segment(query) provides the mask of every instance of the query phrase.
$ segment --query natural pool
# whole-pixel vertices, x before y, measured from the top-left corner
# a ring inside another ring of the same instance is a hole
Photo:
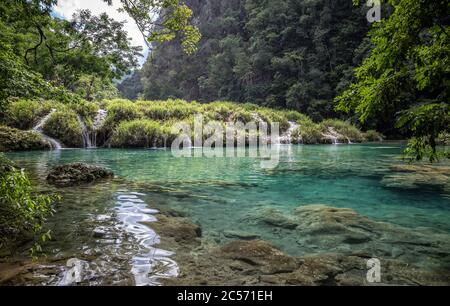
[[[318,249],[298,242],[292,231],[276,229],[256,221],[262,214],[277,211],[289,216],[300,205],[322,204],[342,208],[350,208],[371,219],[395,224],[407,228],[429,230],[436,233],[450,234],[450,193],[448,176],[442,174],[438,179],[432,174],[397,171],[395,165],[403,164],[400,158],[403,146],[397,142],[377,144],[313,146],[280,146],[280,164],[274,169],[262,169],[258,158],[174,158],[169,150],[66,150],[47,152],[28,152],[7,154],[16,163],[30,170],[36,179],[44,179],[47,172],[54,165],[72,162],[94,163],[110,168],[121,179],[92,186],[84,186],[56,190],[64,197],[57,213],[48,221],[55,238],[46,248],[49,254],[66,258],[98,255],[90,265],[95,275],[90,283],[104,283],[100,280],[104,275],[113,283],[120,283],[130,272],[134,277],[134,284],[158,284],[157,277],[174,277],[179,269],[171,257],[171,251],[157,248],[160,238],[156,232],[142,226],[142,222],[151,222],[155,208],[168,207],[185,215],[201,226],[204,238],[223,244],[232,240],[254,236],[271,242],[287,254],[299,256],[313,252],[328,252],[325,248]],[[64,284],[64,276],[55,276],[55,279],[43,279],[41,283]],[[95,231],[101,231],[102,239],[96,239]],[[159,272],[155,272],[161,265],[165,267]]]

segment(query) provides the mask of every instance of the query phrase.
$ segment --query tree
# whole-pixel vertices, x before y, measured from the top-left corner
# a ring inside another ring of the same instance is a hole
[[[173,96],[190,100],[208,101],[217,100],[231,100],[241,102],[250,102],[274,107],[300,110],[318,121],[326,117],[338,116],[334,109],[333,99],[352,78],[350,70],[360,64],[362,58],[358,53],[366,50],[358,48],[368,29],[364,8],[356,8],[347,0],[330,1],[324,0],[231,0],[227,1],[213,0],[202,1],[188,0],[187,4],[194,10],[194,17],[202,34],[197,53],[185,56],[175,42],[155,45],[152,56],[147,62],[142,72],[142,81],[146,98],[161,99]]]
[[[356,82],[350,85],[346,91],[336,99],[340,111],[355,112],[363,123],[374,117],[397,122],[397,127],[405,130],[411,134],[413,138],[406,153],[417,159],[422,159],[427,151],[432,162],[437,158],[436,141],[440,133],[450,132],[450,108],[449,104],[450,90],[448,77],[450,73],[450,28],[448,24],[450,3],[444,0],[427,1],[417,0],[406,0],[398,1],[388,0],[388,4],[393,8],[392,14],[386,19],[374,25],[369,34],[374,47],[370,54],[359,67],[355,70]]]
[[[84,93],[83,98],[90,100],[96,95],[95,89],[111,87],[113,81],[122,78],[138,65],[138,58],[142,49],[131,45],[130,40],[123,28],[123,23],[115,21],[104,14],[94,17],[89,10],[81,10],[75,14],[72,21],[62,20],[51,15],[52,7],[58,2],[55,0],[7,0],[0,2],[0,41],[5,50],[10,52],[8,58],[4,52],[0,60],[3,67],[7,64],[12,55],[23,59],[16,64],[30,67],[33,73],[37,73],[52,85],[56,87],[60,86],[77,93]],[[123,6],[123,10],[130,14],[136,21],[140,29],[149,41],[165,41],[179,36],[186,52],[193,52],[199,37],[195,27],[189,23],[192,11],[185,5],[175,0],[150,1],[146,0],[132,1],[120,0]],[[162,25],[154,22],[155,17],[147,10],[144,15],[139,9],[151,9],[152,13],[167,15],[167,20]],[[17,96],[29,96],[26,92],[21,93],[17,90],[13,93]],[[24,71],[25,83],[32,77]],[[4,96],[10,95],[7,90],[3,90]],[[112,0],[105,0],[108,4],[112,4]]]

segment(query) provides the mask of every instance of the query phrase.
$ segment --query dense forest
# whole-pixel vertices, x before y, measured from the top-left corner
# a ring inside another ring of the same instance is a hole
[[[369,28],[364,7],[355,7],[349,0],[332,1],[319,0],[307,1],[234,0],[230,1],[211,0],[203,1],[191,0],[186,3],[193,9],[195,21],[203,35],[195,55],[185,55],[176,41],[156,45],[152,54],[139,75],[141,80],[143,97],[151,99],[163,99],[174,97],[205,102],[217,100],[226,100],[242,102],[251,102],[267,106],[294,109],[302,112],[317,120],[336,116],[332,99],[348,85],[352,77],[352,69],[359,65],[368,49],[362,43]],[[121,91],[127,98],[137,98],[136,76],[122,85]]]

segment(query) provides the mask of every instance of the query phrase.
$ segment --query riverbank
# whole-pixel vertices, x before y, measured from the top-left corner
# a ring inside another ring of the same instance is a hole
[[[194,116],[201,115],[205,124],[216,120],[225,132],[225,124],[239,122],[246,124],[252,122],[257,124],[266,123],[270,129],[272,123],[277,122],[280,127],[280,142],[287,144],[318,144],[357,143],[369,141],[379,141],[383,139],[382,135],[374,131],[363,132],[349,123],[333,119],[317,123],[296,111],[277,110],[250,104],[241,104],[229,102],[217,102],[205,104],[180,100],[154,101],[133,101],[115,99],[98,102],[85,102],[72,105],[49,101],[42,102],[21,100],[10,103],[4,115],[2,129],[18,135],[24,131],[33,131],[33,136],[53,149],[59,149],[64,147],[77,148],[88,148],[105,147],[128,148],[170,147],[175,138],[180,134],[171,130],[175,123],[182,122],[191,127],[191,142],[194,143]],[[35,147],[22,137],[16,142],[26,142],[9,145],[6,141],[0,150],[11,151]]]

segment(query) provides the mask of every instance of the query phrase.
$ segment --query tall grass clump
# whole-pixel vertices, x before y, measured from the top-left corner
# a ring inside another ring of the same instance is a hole
[[[77,117],[77,113],[73,110],[66,108],[66,109],[57,111],[52,114],[46,123],[43,128],[46,135],[57,139],[63,142],[64,145],[71,147],[83,147],[82,131]]]
[[[362,132],[356,127],[349,123],[341,120],[335,119],[328,119],[321,122],[320,125],[322,128],[324,132],[329,128],[333,128],[336,132],[343,136],[343,139],[339,139],[339,141],[343,141],[344,142],[348,140],[350,140],[353,142],[360,142],[364,141],[364,136]]]
[[[146,119],[136,119],[138,120],[124,121],[114,128],[110,143],[112,147],[117,147],[121,148],[123,147],[146,148],[152,147],[157,145],[168,135],[164,135],[165,131],[159,122]]]
[[[163,121],[173,119],[183,119],[193,115],[200,112],[199,104],[192,102],[190,103],[183,100],[169,100],[165,101],[137,101],[136,105],[143,114],[147,119],[155,120],[159,120]]]
[[[49,149],[50,145],[43,139],[41,135],[33,131],[25,131],[2,125],[0,125],[0,152],[16,151],[35,150]]]

